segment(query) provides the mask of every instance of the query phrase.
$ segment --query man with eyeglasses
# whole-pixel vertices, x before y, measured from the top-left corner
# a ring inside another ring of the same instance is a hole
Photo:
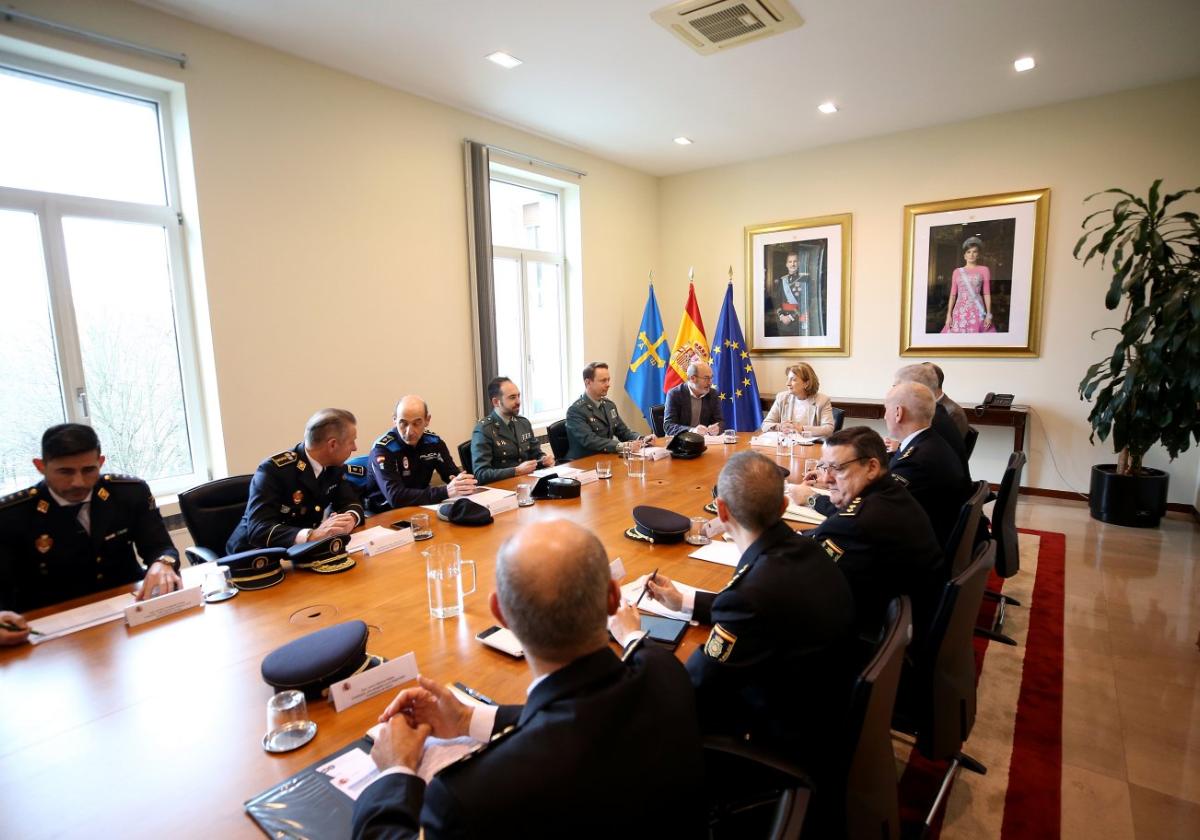
[[[720,435],[723,415],[719,396],[712,388],[713,368],[705,362],[697,360],[689,364],[687,370],[687,380],[667,393],[664,417],[664,430],[667,435],[675,435],[688,431],[703,435]]]
[[[876,637],[884,623],[888,602],[900,595],[908,595],[914,603],[914,629],[919,636],[929,622],[938,582],[936,576],[944,557],[927,514],[898,479],[888,471],[889,457],[881,437],[869,427],[849,427],[835,433],[824,442],[818,473],[824,475],[829,491],[829,498],[820,498],[810,483],[789,485],[788,494],[797,504],[810,504],[828,516],[818,528],[807,533],[836,563],[849,582],[854,595],[858,631],[864,636]]]

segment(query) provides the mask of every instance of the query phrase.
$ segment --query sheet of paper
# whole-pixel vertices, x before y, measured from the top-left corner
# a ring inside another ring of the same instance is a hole
[[[726,442],[723,435],[718,434],[716,435],[705,435],[704,437],[706,445],[711,446],[715,446],[724,445]]]
[[[678,611],[672,611],[653,599],[647,594],[637,606],[642,611],[666,617],[687,621],[691,621],[691,615]],[[621,587],[622,594],[625,600],[631,603],[635,603],[642,594],[648,575],[643,575]],[[677,581],[672,581],[680,592],[695,592],[696,588]]]
[[[368,753],[359,748],[350,750],[327,763],[317,768],[317,772],[327,776],[335,788],[356,802],[363,790],[379,777],[380,771]]]
[[[691,552],[688,556],[697,559],[720,564],[736,568],[741,556],[741,552],[732,542],[714,541]]]
[[[826,516],[815,510],[805,505],[803,506],[790,503],[782,518],[786,520],[819,525],[826,520]]]
[[[126,607],[134,603],[134,596],[129,592],[97,602],[30,621],[28,625],[44,635],[32,635],[28,638],[32,644],[38,644],[95,626],[122,618]]]

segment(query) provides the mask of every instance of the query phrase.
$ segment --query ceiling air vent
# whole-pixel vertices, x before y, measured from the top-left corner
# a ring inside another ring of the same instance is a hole
[[[706,55],[738,46],[759,38],[772,35],[801,26],[804,21],[786,0],[684,0],[653,12],[650,16],[698,53]]]

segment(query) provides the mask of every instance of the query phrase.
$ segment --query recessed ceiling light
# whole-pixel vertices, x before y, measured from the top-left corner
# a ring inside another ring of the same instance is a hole
[[[686,136],[680,136],[673,139],[675,143],[683,146],[690,145],[694,142]]]
[[[1034,69],[1036,65],[1035,60],[1031,57],[1023,57],[1014,61],[1014,67],[1017,72],[1025,72]]]
[[[825,114],[830,114],[837,113],[839,109],[831,100],[818,106],[819,111]]]
[[[496,64],[507,69],[512,69],[522,64],[522,61],[507,53],[502,51],[497,51],[485,57]]]

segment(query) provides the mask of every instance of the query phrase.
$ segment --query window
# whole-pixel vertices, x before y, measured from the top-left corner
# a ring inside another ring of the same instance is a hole
[[[10,492],[39,480],[30,458],[39,455],[41,433],[50,425],[67,421],[89,423],[96,429],[108,460],[106,470],[133,474],[148,480],[157,494],[171,493],[209,478],[186,277],[167,94],[48,67],[0,54],[0,108],[6,127],[0,134],[0,297],[0,333],[5,337],[0,362],[0,492]]]
[[[522,392],[522,412],[536,423],[561,418],[572,398],[569,371],[578,365],[571,339],[568,245],[574,237],[567,205],[573,202],[570,192],[578,189],[546,179],[532,179],[502,165],[492,164],[490,181],[493,271],[498,368],[501,374],[512,378]]]

